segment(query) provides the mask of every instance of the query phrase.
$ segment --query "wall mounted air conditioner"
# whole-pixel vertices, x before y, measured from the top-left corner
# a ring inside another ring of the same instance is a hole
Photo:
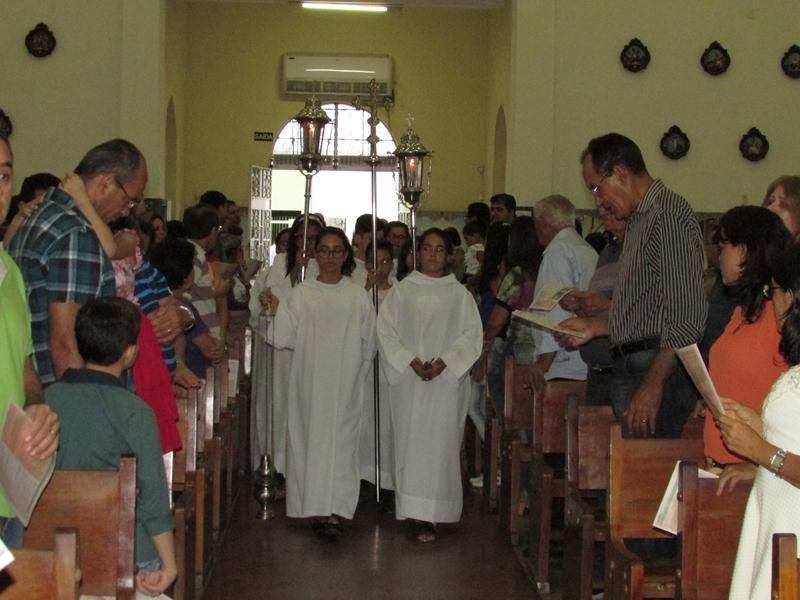
[[[293,97],[315,95],[322,99],[338,99],[360,96],[365,97],[369,95],[369,82],[374,78],[378,86],[378,97],[392,96],[392,58],[387,55],[332,55],[287,53],[282,56],[282,80],[281,91],[284,96]]]

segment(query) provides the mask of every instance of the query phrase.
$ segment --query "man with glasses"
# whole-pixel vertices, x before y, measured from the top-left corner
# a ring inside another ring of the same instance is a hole
[[[614,360],[611,396],[616,415],[626,423],[629,433],[642,436],[679,437],[684,424],[694,405],[695,397],[673,393],[672,376],[677,366],[675,349],[695,343],[703,336],[707,313],[707,301],[703,288],[703,241],[699,225],[692,210],[685,199],[648,174],[641,152],[634,142],[620,134],[612,133],[591,140],[581,157],[583,179],[597,206],[628,222],[624,247],[619,260],[619,279],[609,313],[592,318],[570,319],[564,323],[565,327],[583,332],[588,337],[581,339],[571,336],[561,337],[560,341],[567,346],[579,345],[591,337],[608,335]]]
[[[116,296],[112,266],[89,222],[77,207],[73,198],[61,188],[50,188],[40,207],[21,225],[10,246],[9,252],[20,268],[27,288],[34,348],[34,363],[44,385],[52,384],[68,368],[80,368],[83,364],[75,341],[74,324],[78,309],[87,301],[99,296]],[[86,154],[74,171],[83,180],[89,200],[102,219],[107,222],[126,215],[142,199],[148,178],[146,161],[140,151],[127,140],[115,139],[95,147]]]

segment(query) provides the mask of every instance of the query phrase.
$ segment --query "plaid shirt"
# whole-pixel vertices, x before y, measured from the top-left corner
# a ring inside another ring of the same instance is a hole
[[[111,262],[104,252],[89,223],[77,208],[71,196],[57,188],[51,188],[40,207],[21,226],[10,245],[9,252],[19,267],[26,285],[34,350],[34,363],[43,383],[48,384],[55,381],[54,367],[49,347],[49,305],[53,303],[82,304],[98,296],[116,296],[115,282]]]

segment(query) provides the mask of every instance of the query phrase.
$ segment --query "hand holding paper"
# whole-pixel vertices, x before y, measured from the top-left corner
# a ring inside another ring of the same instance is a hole
[[[687,371],[693,383],[707,404],[711,409],[715,417],[726,413],[721,403],[704,362],[698,348],[697,343],[692,345],[677,349],[676,354]]]

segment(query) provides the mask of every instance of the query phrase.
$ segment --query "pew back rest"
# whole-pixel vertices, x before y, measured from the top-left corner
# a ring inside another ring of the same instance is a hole
[[[136,462],[134,457],[121,457],[118,471],[55,471],[40,499],[24,536],[24,547],[36,550],[51,549],[57,528],[76,528],[80,539],[79,558],[82,574],[81,595],[116,595],[119,600],[131,597],[134,587],[135,498],[136,492]]]
[[[566,433],[565,422],[569,397],[575,397],[578,403],[584,404],[586,396],[586,383],[582,381],[548,381],[543,393],[533,393],[533,440],[532,444],[534,453],[566,453]]]
[[[580,490],[606,490],[608,486],[610,431],[610,426],[615,420],[611,406],[581,406],[578,396],[571,396],[568,403],[566,435],[567,439],[567,479],[569,484]]]
[[[772,600],[797,600],[800,596],[800,561],[797,557],[797,539],[795,533],[777,533],[773,535],[772,546]]]
[[[58,529],[51,541],[52,550],[15,549],[13,552],[15,559],[0,575],[0,596],[5,600],[76,600],[78,596],[78,585],[80,577],[78,566],[78,552],[77,531],[73,529]]]
[[[515,364],[513,355],[506,355],[505,360],[505,383],[504,390],[505,396],[503,425],[505,430],[516,430],[529,428],[532,420],[533,402],[533,390],[528,384],[528,379],[532,366]]]
[[[607,508],[610,539],[620,541],[625,538],[635,538],[672,537],[653,528],[652,523],[676,462],[682,460],[700,462],[704,459],[702,439],[690,439],[623,438],[621,424],[614,422],[610,430],[610,464]]]
[[[678,534],[680,542],[681,562],[679,598],[697,600],[725,600],[728,596],[745,508],[752,486],[751,482],[739,483],[732,491],[717,495],[719,479],[699,478],[697,463],[683,461],[680,465],[679,471]]]

